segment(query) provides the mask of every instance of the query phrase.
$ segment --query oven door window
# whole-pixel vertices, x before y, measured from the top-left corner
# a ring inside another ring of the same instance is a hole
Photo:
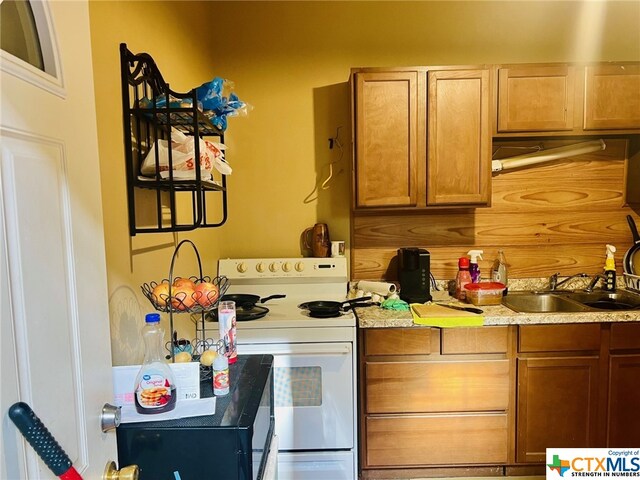
[[[353,412],[354,390],[352,343],[346,342],[320,344],[303,344],[239,345],[239,353],[268,353],[274,355],[274,394],[276,433],[279,438],[279,451],[312,450],[332,450],[353,448],[354,440],[353,436],[354,420]]]
[[[274,377],[275,407],[322,407],[322,366],[303,366],[301,367],[276,367]]]

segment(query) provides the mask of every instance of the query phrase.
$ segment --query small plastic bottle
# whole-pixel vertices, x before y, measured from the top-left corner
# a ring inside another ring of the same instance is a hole
[[[498,282],[504,284],[506,288],[508,284],[508,269],[505,256],[503,250],[499,248],[498,254],[492,266],[491,273],[491,278],[493,282]],[[507,290],[505,287],[505,292]]]
[[[175,408],[177,399],[175,379],[169,366],[163,358],[162,349],[164,338],[164,331],[160,326],[160,315],[156,313],[148,313],[145,318],[145,325],[142,329],[142,335],[145,346],[145,352],[143,364],[135,380],[134,401],[137,412],[143,414],[155,414],[170,411]]]
[[[228,394],[230,389],[229,384],[229,368],[228,357],[222,353],[218,353],[213,363],[213,391],[215,396],[223,396]]]
[[[479,283],[481,280],[481,275],[480,268],[478,262],[478,258],[482,259],[483,250],[471,250],[467,253],[470,257],[470,267],[469,269],[472,281],[472,283]]]
[[[469,272],[469,259],[466,257],[460,257],[458,261],[458,265],[459,269],[456,276],[456,284],[455,297],[463,302],[466,298],[466,293],[464,289],[465,284],[472,283],[471,276]]]

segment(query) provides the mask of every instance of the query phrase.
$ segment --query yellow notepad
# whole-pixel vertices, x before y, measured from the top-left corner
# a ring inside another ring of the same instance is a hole
[[[468,327],[481,326],[485,323],[483,316],[475,313],[455,310],[435,304],[411,304],[411,310],[414,324],[444,328],[459,327]]]

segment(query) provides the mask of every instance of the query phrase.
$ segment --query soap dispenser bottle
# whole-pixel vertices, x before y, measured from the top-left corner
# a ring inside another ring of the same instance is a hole
[[[606,291],[616,291],[616,271],[614,255],[616,251],[616,247],[607,243],[606,248],[606,256],[607,254],[604,270],[604,274],[605,280],[603,288]]]
[[[481,275],[480,268],[478,263],[478,259],[482,259],[483,250],[471,250],[467,253],[470,257],[470,263],[469,270],[471,277],[472,283],[479,283],[481,279]]]

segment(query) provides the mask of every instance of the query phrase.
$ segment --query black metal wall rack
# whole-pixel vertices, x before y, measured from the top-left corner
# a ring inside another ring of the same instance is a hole
[[[168,169],[162,178],[158,152],[158,141],[170,140],[172,129],[198,139],[202,137],[218,137],[214,140],[224,144],[224,133],[213,125],[198,107],[195,88],[187,93],[179,93],[171,90],[163,78],[152,57],[146,53],[132,54],[123,42],[120,47],[124,138],[129,224],[130,234],[189,231],[202,227],[219,227],[227,221],[227,187],[225,174],[211,180],[202,178],[200,168],[194,168],[195,177],[187,180],[174,178],[172,149],[168,149]],[[141,164],[155,144],[155,177],[141,176]],[[200,141],[194,141],[194,158],[200,158]],[[215,219],[211,219],[212,211],[217,214]]]

